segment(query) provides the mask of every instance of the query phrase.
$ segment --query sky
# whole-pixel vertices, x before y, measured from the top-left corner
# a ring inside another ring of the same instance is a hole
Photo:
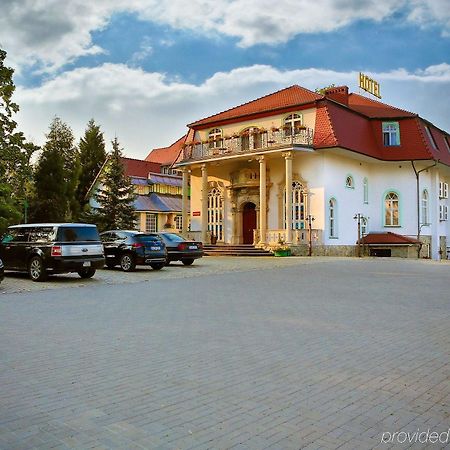
[[[332,84],[349,86],[351,92],[358,92],[358,72],[363,72],[380,83],[383,102],[414,112],[450,133],[450,0],[101,0],[0,0],[0,47],[7,51],[6,65],[15,68],[14,81],[17,87],[14,98],[21,108],[15,120],[28,139],[39,145],[44,144],[50,123],[56,115],[71,127],[78,143],[91,117],[101,126],[109,150],[111,141],[116,135],[127,157],[144,159],[151,149],[170,145],[187,131],[186,124],[295,84],[314,90]]]

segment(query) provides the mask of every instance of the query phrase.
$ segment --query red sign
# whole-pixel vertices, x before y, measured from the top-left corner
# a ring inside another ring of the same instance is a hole
[[[197,217],[201,215],[201,212],[199,211],[193,211],[192,216]]]

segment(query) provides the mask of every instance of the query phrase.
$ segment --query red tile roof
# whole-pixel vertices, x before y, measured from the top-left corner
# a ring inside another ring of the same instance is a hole
[[[417,114],[412,113],[375,100],[352,92],[348,97],[348,104],[349,108],[362,114],[370,118],[389,118],[412,117],[417,117]]]
[[[324,97],[323,96],[297,85],[295,85],[276,92],[238,106],[208,117],[195,122],[187,126],[193,128],[200,127],[204,125],[226,120],[241,118],[247,116],[264,112],[307,104]]]
[[[171,165],[177,159],[187,135],[184,135],[169,147],[157,148],[152,150],[148,155],[144,161],[160,163],[162,165]]]
[[[403,245],[420,244],[420,241],[416,239],[411,237],[405,236],[390,232],[384,233],[370,233],[361,239],[361,243],[365,245]]]
[[[121,159],[124,165],[125,170],[125,174],[128,176],[143,177],[147,178],[149,172],[155,172],[159,173],[161,170],[161,164],[155,162],[151,162],[129,158],[123,157]]]

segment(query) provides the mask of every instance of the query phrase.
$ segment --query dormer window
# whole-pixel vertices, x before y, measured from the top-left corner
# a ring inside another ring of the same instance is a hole
[[[383,122],[382,124],[383,142],[384,146],[400,146],[400,131],[398,122]]]
[[[438,150],[438,148],[435,140],[429,127],[427,126],[425,126],[425,129],[430,142],[433,148],[433,149]]]
[[[217,128],[212,130],[208,133],[209,148],[219,148],[223,147],[222,130]]]

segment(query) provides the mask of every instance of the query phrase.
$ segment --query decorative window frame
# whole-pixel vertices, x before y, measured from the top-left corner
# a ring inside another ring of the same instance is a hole
[[[390,228],[401,228],[402,226],[402,207],[401,196],[398,190],[394,189],[388,189],[383,193],[382,200],[382,206],[381,210],[382,214],[382,219],[381,223],[383,224],[383,227]],[[389,193],[397,194],[398,212],[398,223],[399,224],[395,225],[386,224],[386,198]]]
[[[355,183],[354,178],[351,174],[347,174],[345,180],[345,187],[348,189],[355,189]]]
[[[336,197],[333,196],[328,199],[327,205],[327,215],[328,235],[329,239],[339,239],[338,230],[338,203]]]
[[[292,112],[292,113],[284,117],[282,125],[284,130],[284,136],[287,137],[293,136],[299,134],[300,130],[304,128],[303,121],[303,115],[298,112]]]
[[[429,210],[429,203],[430,197],[429,193],[427,189],[423,189],[422,191],[421,200],[421,225],[424,226],[428,226],[430,225],[429,218],[430,217]]]
[[[223,146],[223,130],[219,128],[212,128],[208,133],[208,145],[210,149],[218,148],[222,148]]]
[[[365,177],[363,179],[363,202],[364,204],[368,204],[369,202],[369,184],[368,179],[369,178]]]
[[[400,130],[400,125],[398,121],[392,121],[388,122],[382,122],[382,138],[383,146],[388,147],[395,147],[401,145]],[[385,135],[389,136],[388,137],[388,143],[385,139]],[[394,135],[396,142],[392,143]]]

